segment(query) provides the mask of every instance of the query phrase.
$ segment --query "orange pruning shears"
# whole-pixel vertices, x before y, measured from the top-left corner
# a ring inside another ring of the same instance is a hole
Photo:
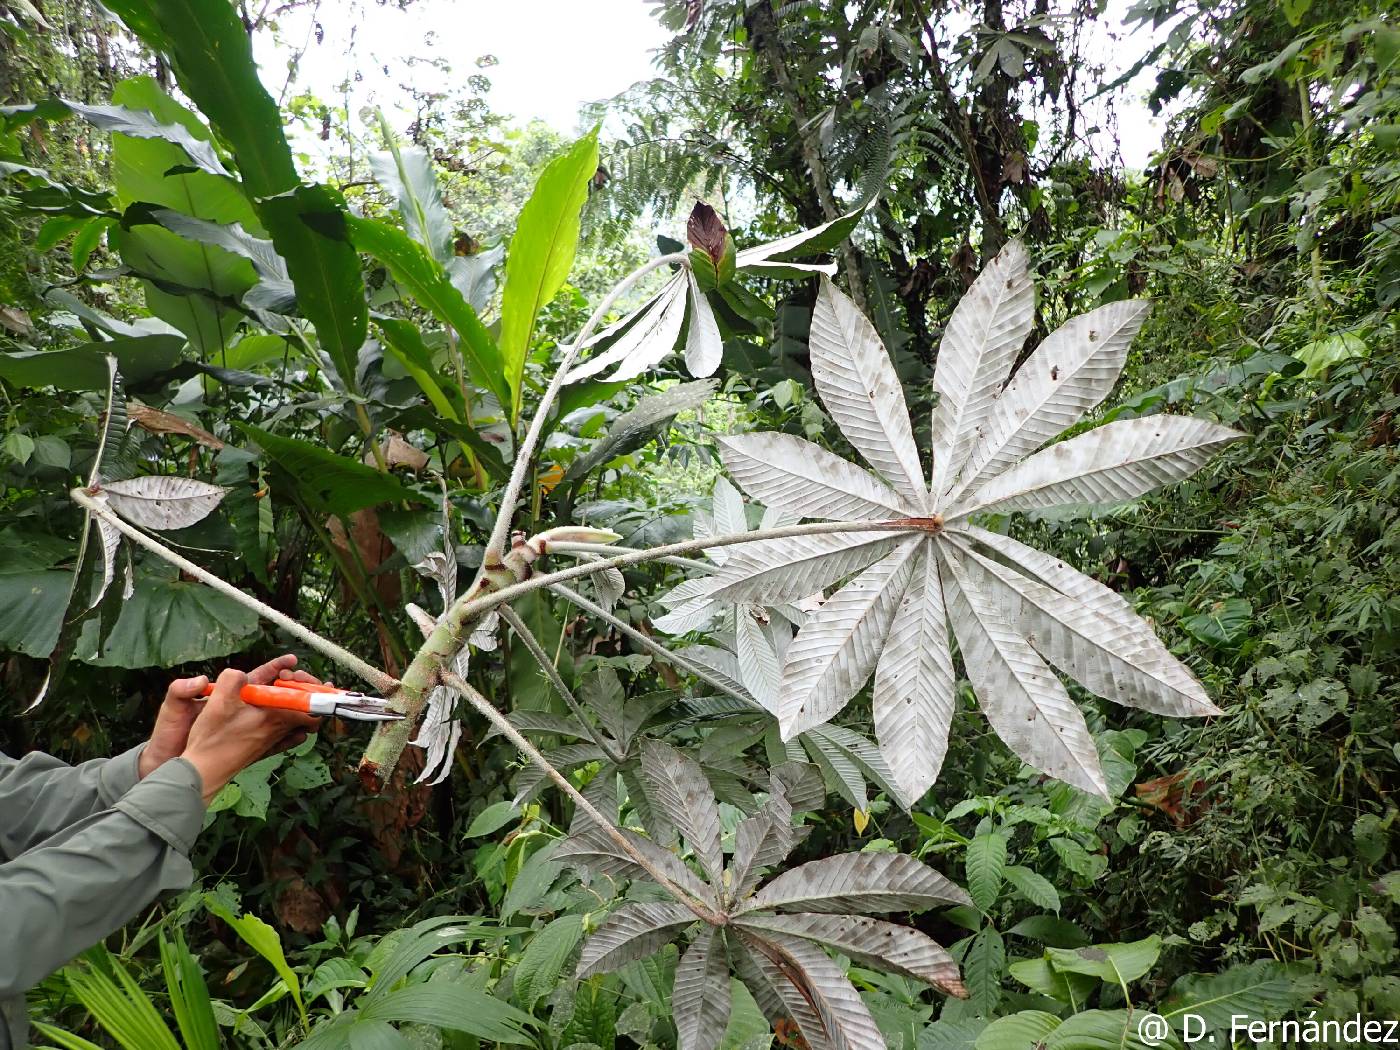
[[[404,715],[387,709],[388,700],[358,692],[343,690],[333,686],[282,678],[274,685],[245,685],[240,692],[240,699],[254,706],[296,711],[317,716],[332,716],[358,721],[377,722],[401,720]],[[214,687],[212,683],[203,691],[206,697],[212,694]]]

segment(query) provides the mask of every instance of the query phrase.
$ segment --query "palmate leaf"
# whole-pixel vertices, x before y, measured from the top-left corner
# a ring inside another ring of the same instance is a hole
[[[803,517],[855,521],[884,517],[903,517],[907,514],[898,495],[880,480],[838,456],[802,438],[782,433],[756,433],[716,438],[725,468],[746,493],[765,505],[782,507]]]
[[[668,355],[679,337],[685,320],[688,285],[684,275],[678,275],[669,282],[655,298],[645,305],[628,327],[604,350],[569,370],[568,382],[578,382],[598,374],[616,364],[618,368],[609,378],[612,382],[634,378]]]
[[[702,930],[682,956],[676,969],[671,999],[672,1014],[677,1028],[679,1050],[716,1050],[724,1036],[731,1009],[731,992],[728,961],[722,937],[713,926]]]
[[[583,979],[598,974],[611,972],[631,962],[651,955],[673,940],[681,929],[695,922],[696,918],[689,908],[677,903],[656,902],[652,903],[626,903],[613,911],[590,935],[583,948],[578,965],[578,978]]]
[[[571,836],[556,847],[552,859],[563,862],[574,861],[594,871],[612,877],[633,880],[648,880],[648,874],[602,830],[589,825],[583,832]],[[676,884],[700,900],[713,902],[714,894],[685,864],[679,857],[650,840],[626,829],[619,829],[632,845]]]
[[[833,1044],[828,1038],[824,1023],[813,1002],[799,971],[788,971],[766,955],[749,947],[763,944],[755,936],[751,942],[736,936],[728,939],[732,964],[764,1015],[775,1028],[786,1022],[795,1024],[810,1050],[828,1050]]]
[[[948,495],[955,499],[958,492],[1000,472],[1074,424],[1106,398],[1114,386],[1125,363],[1129,346],[1149,313],[1149,304],[1138,299],[1107,304],[1070,320],[1046,338],[1016,372],[1008,386],[998,396],[956,484]]]
[[[957,559],[944,554],[945,594],[965,668],[987,718],[1007,746],[1027,764],[1101,797],[1110,797],[1099,765],[1096,747],[1082,716],[1063,686],[992,598],[976,587]]]
[[[963,562],[984,590],[996,597],[1031,643],[1051,664],[1095,694],[1125,705],[1175,717],[1206,716],[1220,713],[1188,671],[1159,645],[1146,645],[1143,636],[1152,634],[1134,614],[1103,615],[1050,587],[967,549]]]
[[[827,912],[840,914],[861,911],[920,911],[943,904],[971,904],[969,897],[949,880],[918,860],[901,854],[851,853],[809,862],[777,876],[737,910],[738,915],[765,910]]]
[[[801,938],[768,931],[761,938],[741,928],[738,935],[752,953],[773,963],[791,985],[797,977],[802,981],[799,991],[816,1011],[827,1044],[835,1050],[885,1050],[885,1041],[866,1005],[841,968],[817,946]],[[801,1017],[795,1019],[802,1028]]]
[[[752,601],[772,605],[798,601],[867,566],[888,554],[902,538],[899,534],[872,530],[754,541],[737,546],[721,568],[710,577],[713,587],[709,597],[722,602]]]
[[[697,283],[693,272],[687,270],[687,277],[689,296],[689,314],[685,352],[686,370],[696,378],[708,377],[716,371],[722,359],[723,342],[712,308]]]
[[[828,280],[823,280],[813,313],[809,343],[813,378],[823,402],[848,440],[917,513],[926,502],[923,475],[901,384],[875,329],[853,303]]]
[[[912,557],[923,543],[919,540],[906,540],[890,554],[855,577],[824,604],[820,612],[798,634],[789,649],[778,713],[785,739],[829,720],[859,691],[873,670],[910,575]]]
[[[948,513],[949,519],[961,519],[977,510],[1034,510],[1064,505],[1124,502],[1191,475],[1225,445],[1244,437],[1241,433],[1208,421],[1191,417],[1157,415],[1110,422],[1039,452],[963,497]]]
[[[641,772],[648,788],[649,800],[660,807],[690,845],[714,886],[719,887],[723,879],[723,857],[720,844],[721,830],[719,815],[713,792],[699,763],[659,740],[648,740],[643,743],[641,754]]]
[[[783,933],[820,943],[869,966],[906,975],[958,996],[966,995],[956,962],[946,950],[926,935],[912,929],[869,917],[800,913],[796,914],[755,915],[740,920],[739,925],[763,935],[765,931]]]
[[[938,398],[933,418],[932,468],[931,492],[938,496],[967,460],[978,432],[1033,325],[1034,289],[1029,276],[1025,249],[1019,241],[1012,241],[993,259],[956,306],[939,347],[933,385]]]

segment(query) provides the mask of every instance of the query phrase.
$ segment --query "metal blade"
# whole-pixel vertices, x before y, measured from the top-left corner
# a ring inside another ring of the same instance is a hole
[[[403,714],[387,710],[382,706],[368,703],[342,702],[337,702],[335,706],[335,716],[358,721],[376,722],[395,721],[405,718]]]

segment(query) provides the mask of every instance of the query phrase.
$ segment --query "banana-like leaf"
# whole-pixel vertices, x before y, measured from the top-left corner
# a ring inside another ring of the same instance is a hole
[[[720,843],[721,827],[718,809],[712,789],[699,763],[659,740],[646,740],[641,749],[641,773],[648,789],[648,799],[661,808],[689,844],[715,887],[722,886],[723,856]]]
[[[1125,363],[1129,347],[1147,317],[1150,305],[1141,299],[1110,303],[1071,319],[1045,339],[1016,372],[1008,386],[998,396],[950,498],[955,499],[958,492],[1001,472],[1080,420],[1110,393]]]
[[[716,1050],[724,1036],[731,1010],[731,991],[728,962],[722,936],[714,927],[707,926],[702,930],[682,956],[675,971],[671,1001],[672,1014],[677,1029],[679,1050]]]
[[[877,665],[873,697],[873,717],[876,736],[903,794],[911,803],[921,798],[937,778],[946,752],[949,731],[956,706],[956,687],[938,559],[927,544],[922,544]]]
[[[817,946],[799,937],[768,931],[761,937],[742,929],[740,936],[753,953],[764,955],[778,965],[783,972],[802,982],[802,993],[816,1010],[828,1041],[833,1050],[886,1050],[885,1041],[868,1008],[841,968]]]
[[[673,940],[679,930],[696,921],[695,915],[686,906],[676,903],[625,903],[613,911],[590,935],[584,944],[578,964],[578,978],[585,979],[596,974],[609,973],[633,961],[648,957]]]
[[[768,506],[782,507],[803,517],[854,521],[907,516],[900,497],[880,480],[838,456],[800,437],[779,433],[754,433],[717,438],[723,462],[730,475],[750,496]]]
[[[955,309],[940,344],[933,385],[939,399],[933,416],[932,471],[932,492],[937,498],[966,462],[983,423],[1033,325],[1034,289],[1029,275],[1025,249],[1018,240],[1007,244],[967,291]]]
[[[854,304],[828,280],[823,280],[812,318],[809,346],[813,378],[824,403],[848,440],[887,482],[903,497],[912,512],[922,511],[926,496],[923,473],[902,388],[889,357],[874,328]]]
[[[612,877],[640,881],[650,881],[650,875],[613,841],[611,837],[600,829],[590,825],[587,829],[564,840],[556,847],[551,859],[562,862],[572,861],[594,872]],[[674,853],[627,829],[618,829],[632,846],[680,887],[700,900],[713,904],[715,895]]]
[[[158,530],[181,529],[197,523],[214,510],[226,494],[225,488],[194,479],[176,476],[148,476],[108,483],[102,488],[109,504],[118,514],[137,526]]]
[[[695,378],[708,377],[716,371],[722,359],[723,343],[713,311],[705,295],[700,289],[692,272],[688,268],[686,272],[689,300],[689,320],[685,350],[686,370]]]
[[[740,907],[736,913],[742,915],[767,910],[820,912],[841,914],[865,911],[919,911],[943,904],[971,904],[966,893],[932,868],[907,855],[880,853],[847,853],[810,862],[780,874]]]
[[[771,932],[783,933],[821,943],[866,965],[908,976],[960,997],[966,997],[967,992],[962,983],[957,963],[945,949],[926,935],[912,929],[869,917],[800,913],[796,914],[756,915],[739,920],[740,925],[763,936]]]
[[[370,166],[374,177],[386,191],[393,195],[409,236],[429,250],[438,261],[445,265],[453,258],[452,240],[453,225],[443,202],[437,178],[426,151],[416,147],[402,148],[381,113],[379,120],[388,150],[370,154]]]
[[[1051,587],[967,550],[963,566],[980,571],[977,582],[1011,611],[1011,617],[1041,655],[1088,690],[1123,705],[1174,717],[1208,716],[1221,713],[1187,669],[1159,646],[1144,647],[1142,635],[1151,633],[1136,615],[1103,616]]]
[[[1119,503],[1192,475],[1225,445],[1245,436],[1226,427],[1195,417],[1155,415],[1110,422],[1039,452],[964,497],[950,510],[949,518],[963,518],[976,511],[994,509],[999,511],[1043,509],[1062,505]]]
[[[912,557],[923,543],[922,539],[907,540],[832,596],[798,634],[789,650],[779,702],[779,720],[785,739],[829,720],[859,691],[873,671],[910,575]]]
[[[1083,717],[1057,677],[1015,627],[995,600],[977,587],[969,572],[961,567],[959,558],[941,545],[945,595],[965,669],[988,720],[1009,749],[1030,766],[1100,797],[1109,798],[1094,742]]]
[[[723,566],[712,577],[714,585],[709,597],[722,602],[752,601],[770,605],[799,601],[883,558],[905,537],[898,533],[877,530],[790,537],[783,539],[761,540],[738,545]]]

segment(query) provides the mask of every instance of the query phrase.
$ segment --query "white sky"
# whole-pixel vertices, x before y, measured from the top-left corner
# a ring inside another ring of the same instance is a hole
[[[613,96],[652,74],[651,54],[668,36],[641,0],[417,0],[401,11],[394,2],[327,0],[320,9],[324,40],[307,47],[296,82],[327,100],[338,99],[338,85],[357,69],[363,78],[355,87],[351,118],[362,105],[380,105],[401,128],[407,121],[406,93],[399,86],[407,80],[431,91],[481,71],[493,84],[487,97],[492,110],[521,124],[538,117],[565,135],[579,131],[578,110],[581,104]],[[1152,84],[1151,70],[1142,73],[1119,100],[1118,131],[1124,163],[1134,168],[1144,167],[1161,140],[1162,127],[1140,101]],[[1088,47],[1091,53],[1108,58],[1110,79],[1149,46],[1145,30],[1113,40],[1101,26],[1119,26],[1129,0],[1112,0]],[[311,15],[303,9],[282,20],[280,46],[269,38],[258,43],[265,79],[275,94],[282,86],[290,50],[308,37]],[[447,76],[425,63],[406,71],[401,63],[408,58],[446,58],[453,68]],[[478,70],[476,60],[481,55],[494,55],[499,64]],[[1100,151],[1107,154],[1109,142],[1101,140]]]

